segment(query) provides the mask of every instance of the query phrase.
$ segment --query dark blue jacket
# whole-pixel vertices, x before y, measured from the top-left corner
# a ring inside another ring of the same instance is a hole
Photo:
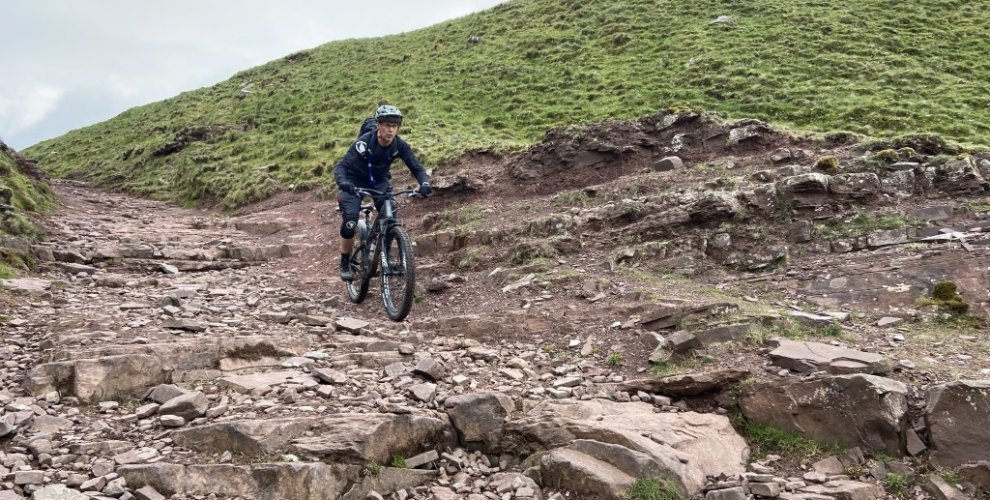
[[[391,178],[390,169],[392,163],[397,159],[402,159],[418,182],[422,183],[429,180],[429,175],[413,153],[411,147],[398,135],[387,148],[381,146],[377,140],[376,133],[372,131],[363,135],[350,147],[345,155],[336,165],[334,169],[334,180],[339,185],[346,180],[359,187],[372,189],[379,188]]]

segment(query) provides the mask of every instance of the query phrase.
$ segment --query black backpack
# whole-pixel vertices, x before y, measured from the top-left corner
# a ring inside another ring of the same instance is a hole
[[[377,122],[376,118],[372,117],[364,120],[362,123],[357,137],[359,138],[369,132],[376,131],[377,129]]]

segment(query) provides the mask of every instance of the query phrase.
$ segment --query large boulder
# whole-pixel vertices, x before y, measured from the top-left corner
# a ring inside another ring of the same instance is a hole
[[[268,337],[257,336],[232,339],[179,339],[172,341],[148,344],[107,344],[90,347],[55,347],[52,358],[66,360],[38,365],[30,372],[25,383],[29,391],[38,396],[57,390],[63,397],[76,396],[86,403],[114,399],[143,398],[148,387],[180,380],[185,373],[216,369],[221,359],[230,358],[249,360],[275,353],[305,352],[311,339],[304,337],[282,339],[277,348]]]
[[[757,120],[749,119],[745,119],[732,124],[726,142],[726,146],[731,147],[750,142],[762,144],[768,142],[772,137],[773,133],[772,129],[764,123]]]
[[[832,176],[829,181],[828,190],[835,198],[842,199],[852,199],[861,200],[874,198],[881,192],[881,182],[878,176],[874,173],[846,173]]]
[[[390,492],[414,488],[435,481],[439,472],[435,470],[427,470],[403,468],[382,467],[377,474],[363,475],[341,496],[339,500],[364,500],[375,498],[370,492]]]
[[[33,369],[28,378],[27,385],[32,392],[37,395],[57,390],[64,396],[77,396],[84,404],[120,398],[139,398],[143,396],[147,387],[169,381],[170,371],[165,368],[158,357],[144,354],[126,354],[113,356],[64,362],[42,364]]]
[[[248,456],[284,453],[292,453],[345,463],[362,464],[371,461],[386,463],[395,454],[410,456],[428,449],[436,449],[455,444],[453,429],[444,418],[403,414],[337,414],[318,418],[312,417],[275,420],[250,420],[225,422],[175,431],[171,437],[181,446],[205,453],[230,451]]]
[[[0,279],[0,288],[16,293],[30,294],[39,295],[45,293],[51,286],[52,282],[50,281],[37,278],[18,278],[16,279]]]
[[[780,197],[796,207],[809,206],[819,206],[825,203],[829,195],[829,176],[821,173],[807,173],[785,178],[775,184]]]
[[[700,197],[689,205],[687,209],[689,220],[694,224],[715,223],[724,221],[731,218],[736,215],[739,209],[739,203],[734,197],[727,193],[723,192],[709,192]]]
[[[549,451],[540,458],[540,471],[544,486],[578,492],[598,498],[618,500],[624,498],[628,491],[639,478],[665,477],[670,475],[668,471],[660,467],[650,455],[620,445],[604,443],[592,440],[576,440],[569,445]]]
[[[934,168],[930,173],[934,187],[943,192],[950,194],[980,194],[990,190],[990,183],[983,177],[972,157],[951,160]]]
[[[642,403],[620,403],[602,399],[585,401],[542,401],[523,417],[511,420],[506,425],[502,448],[519,453],[551,451],[550,458],[541,463],[541,469],[546,476],[564,481],[581,470],[591,470],[604,464],[621,471],[646,470],[674,481],[685,494],[692,495],[701,491],[706,474],[743,473],[750,452],[745,442],[735,431],[725,416],[690,412],[676,413],[655,413],[653,405]],[[604,487],[625,484],[623,476],[614,476],[606,482],[600,478],[588,483],[586,491],[578,491],[580,484],[571,484],[568,489],[589,496],[618,493],[623,487]],[[578,440],[594,441],[576,445]]]
[[[956,381],[936,386],[930,389],[926,396],[925,417],[930,438],[931,458],[937,464],[947,467],[957,467],[962,464],[990,460],[990,429],[987,425],[990,420],[990,379],[971,381]]]
[[[959,471],[962,478],[968,482],[980,492],[990,493],[990,461],[980,461],[980,462],[962,465]]]
[[[223,422],[173,431],[171,436],[175,443],[183,447],[207,453],[221,453],[228,451],[249,457],[275,454],[285,450],[291,440],[306,433],[316,425],[316,419],[306,417],[268,420],[248,420]]]
[[[371,461],[387,463],[393,455],[411,456],[429,449],[442,449],[456,444],[455,432],[443,414],[436,417],[403,414],[341,414],[320,418],[312,430],[313,435],[294,438],[290,449],[293,453],[316,457],[326,461],[364,463]]]
[[[903,455],[907,422],[907,386],[901,382],[872,375],[857,374],[828,377],[811,381],[794,381],[763,383],[749,386],[743,390],[739,402],[744,415],[750,420],[777,428],[797,432],[814,439],[832,444],[839,444],[850,447],[859,446],[872,450],[881,450],[893,455]]]
[[[32,498],[36,500],[88,500],[90,497],[76,490],[69,488],[62,484],[56,484],[43,487],[37,490],[33,493]],[[24,498],[22,497],[14,497],[17,498]]]
[[[122,466],[115,471],[126,480],[128,488],[136,489],[146,486],[151,486],[164,495],[191,495],[202,496],[215,495],[225,497],[322,500],[328,498],[339,498],[349,483],[357,477],[356,466],[329,465],[322,463],[306,463],[295,462],[249,465],[184,465],[160,463]]]
[[[448,415],[462,442],[467,446],[478,445],[487,448],[494,447],[500,443],[506,418],[514,411],[514,403],[510,397],[500,393],[490,392],[486,393],[474,393],[448,397],[444,403]]]
[[[206,414],[209,407],[209,401],[204,393],[197,391],[179,395],[165,402],[159,409],[159,415],[172,415],[179,416],[188,421],[198,418]]]
[[[916,189],[916,175],[914,170],[898,170],[887,174],[881,180],[881,190],[883,193],[893,195],[899,198],[907,198],[912,197]]]

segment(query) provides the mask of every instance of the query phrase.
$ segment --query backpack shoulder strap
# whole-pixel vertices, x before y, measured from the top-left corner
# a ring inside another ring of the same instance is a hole
[[[356,145],[356,149],[360,156],[366,160],[370,157],[372,148],[373,148],[376,141],[374,131],[370,131],[359,136],[355,144]]]

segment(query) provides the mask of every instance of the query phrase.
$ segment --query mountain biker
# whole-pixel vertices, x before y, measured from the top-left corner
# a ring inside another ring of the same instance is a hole
[[[402,113],[396,106],[380,105],[375,114],[377,128],[360,136],[334,168],[334,179],[339,191],[338,203],[342,214],[340,249],[341,255],[340,276],[343,281],[352,281],[353,275],[349,263],[362,197],[357,194],[357,189],[361,188],[384,192],[389,186],[391,164],[398,158],[402,159],[419,184],[419,195],[426,197],[432,192],[429,175],[413,153],[411,148],[397,133],[402,121]],[[376,209],[380,209],[386,197],[377,195],[373,197]]]

